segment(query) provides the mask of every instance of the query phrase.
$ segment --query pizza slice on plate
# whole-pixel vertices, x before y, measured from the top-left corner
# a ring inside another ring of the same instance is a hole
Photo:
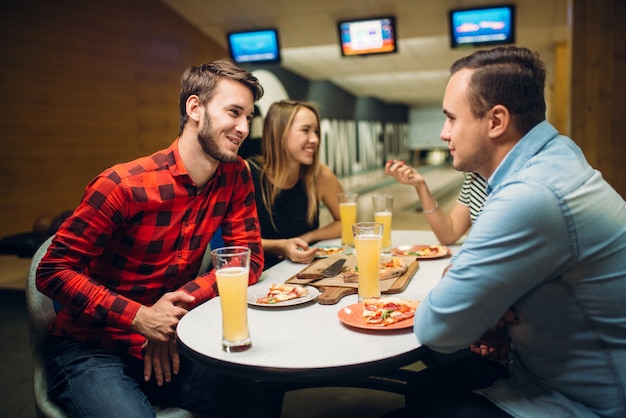
[[[308,290],[306,287],[284,284],[272,284],[266,296],[257,299],[256,302],[262,304],[273,304],[283,302],[285,301],[303,297],[308,295]]]
[[[408,270],[408,266],[402,258],[393,256],[389,261],[381,263],[379,269],[379,276],[381,280],[402,276],[400,275],[404,274]]]
[[[327,257],[333,254],[335,254],[343,251],[344,247],[340,246],[334,247],[329,246],[327,247],[319,247],[316,249],[315,256],[319,258],[323,257]]]
[[[417,245],[413,246],[403,246],[393,249],[392,252],[393,254],[401,256],[416,256],[422,258],[427,258],[440,257],[448,255],[449,250],[446,246],[438,245]]]
[[[375,299],[365,299],[363,302],[363,320],[367,325],[376,326],[388,326],[413,317],[419,302],[393,297]]]
[[[408,271],[408,267],[406,263],[402,258],[394,256],[388,261],[379,263],[379,276],[380,280],[385,280],[402,276],[402,275]],[[358,282],[358,269],[350,269],[342,274],[344,283],[354,283]]]

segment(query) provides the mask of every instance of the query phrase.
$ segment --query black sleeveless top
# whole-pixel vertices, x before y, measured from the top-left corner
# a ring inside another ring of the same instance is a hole
[[[267,239],[283,239],[296,237],[319,227],[319,209],[312,225],[308,225],[306,221],[306,216],[308,205],[308,200],[304,186],[300,180],[292,189],[283,189],[277,197],[273,207],[273,215],[274,225],[272,224],[269,213],[263,203],[261,183],[260,179],[261,172],[257,162],[252,160],[248,160],[255,189],[255,197],[262,238]],[[265,268],[268,268],[280,261],[277,257],[266,254]]]

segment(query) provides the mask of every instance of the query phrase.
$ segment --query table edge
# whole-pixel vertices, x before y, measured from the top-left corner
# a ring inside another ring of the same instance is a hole
[[[352,364],[343,366],[304,368],[288,368],[257,366],[246,364],[240,364],[226,361],[207,356],[192,349],[186,345],[177,337],[178,345],[188,356],[199,364],[212,368],[221,373],[241,377],[276,381],[327,380],[337,381],[343,378],[358,377],[365,377],[391,371],[414,363],[422,359],[424,346],[419,346],[414,349],[393,357],[369,362]]]

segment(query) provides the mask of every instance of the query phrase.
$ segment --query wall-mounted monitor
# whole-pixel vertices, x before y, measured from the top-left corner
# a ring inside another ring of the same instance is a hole
[[[356,20],[346,20],[338,22],[338,30],[342,56],[357,56],[397,52],[397,35],[395,18],[391,16],[368,18]]]
[[[230,54],[233,60],[239,64],[265,64],[280,63],[281,59],[278,32],[276,29],[262,29],[260,30],[255,30],[232,32],[227,34],[227,38]]]
[[[477,47],[488,45],[505,44],[510,44],[515,43],[516,22],[515,21],[515,5],[510,4],[502,5],[461,9],[449,10],[449,22],[451,45],[452,49],[466,46]]]

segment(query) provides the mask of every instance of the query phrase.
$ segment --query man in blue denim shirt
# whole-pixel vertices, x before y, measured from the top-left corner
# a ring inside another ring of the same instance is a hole
[[[469,236],[438,284],[422,302],[416,313],[414,331],[421,343],[438,352],[452,353],[469,346],[477,354],[489,358],[508,361],[510,376],[477,391],[445,396],[403,414],[408,416],[483,417],[626,417],[626,206],[624,199],[588,163],[581,151],[569,138],[562,136],[546,121],[544,96],[545,68],[537,56],[524,48],[500,47],[487,51],[479,51],[453,64],[443,103],[446,120],[440,137],[447,142],[456,170],[477,172],[488,178],[488,199]],[[407,405],[413,405],[408,394]]]

